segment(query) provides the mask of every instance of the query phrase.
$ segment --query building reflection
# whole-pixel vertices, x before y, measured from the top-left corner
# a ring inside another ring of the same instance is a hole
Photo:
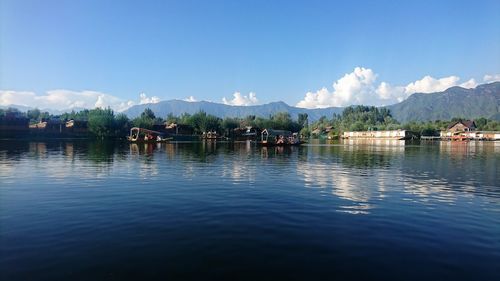
[[[478,194],[499,193],[498,178],[499,176],[497,163],[499,152],[498,148],[500,144],[496,142],[480,141],[461,142],[459,141],[441,141],[431,145],[425,145],[402,162],[401,171],[404,176],[404,192],[412,195],[415,199],[422,200],[428,200],[430,197],[443,202],[454,202],[458,196],[470,196]]]
[[[500,142],[496,141],[440,141],[439,143],[440,153],[449,155],[454,158],[459,159],[463,159],[480,154],[487,154],[500,153]]]
[[[351,150],[362,148],[362,149],[372,151],[397,151],[401,152],[405,150],[405,146],[409,142],[404,140],[384,139],[346,139],[341,141],[341,144],[348,147],[350,151]]]
[[[74,160],[75,156],[75,148],[73,143],[71,142],[67,142],[69,143],[65,143],[64,150],[64,155],[68,158],[72,160]]]
[[[29,152],[31,156],[34,156],[40,158],[46,158],[47,156],[47,144],[42,142],[33,142],[29,143]]]
[[[318,145],[309,147],[308,154],[297,164],[297,170],[303,177],[305,186],[311,188],[319,188],[330,190],[332,194],[339,198],[344,199],[352,203],[345,206],[339,206],[339,210],[351,213],[366,214],[375,206],[374,202],[387,198],[388,191],[405,194],[402,198],[420,201],[430,201],[453,204],[459,196],[472,196],[478,194],[492,193],[499,194],[497,165],[495,159],[492,155],[498,154],[499,145],[492,142],[474,143],[458,143],[442,142],[431,145],[406,144],[400,141],[353,141],[327,146]]]
[[[458,196],[472,196],[478,194],[500,194],[498,183],[498,156],[500,152],[500,142],[438,142],[431,144],[409,146],[403,141],[380,140],[374,141],[352,141],[331,144],[315,144],[298,147],[259,147],[250,142],[225,143],[221,142],[206,142],[149,144],[92,142],[30,142],[11,144],[7,150],[0,146],[0,175],[11,176],[20,170],[16,168],[23,165],[19,159],[38,160],[31,163],[34,168],[30,173],[43,173],[52,178],[63,179],[71,177],[94,178],[104,178],[118,171],[124,175],[137,176],[142,178],[159,177],[166,173],[194,181],[201,178],[226,179],[233,183],[243,182],[252,185],[267,175],[296,178],[300,187],[320,189],[322,194],[329,194],[339,200],[338,210],[350,213],[365,214],[372,212],[376,208],[378,200],[385,200],[392,191],[411,200],[433,200],[450,203],[456,201]]]
[[[305,163],[301,162],[297,167],[297,171],[303,178],[305,187],[312,188],[317,188],[330,190],[331,194],[343,200],[336,210],[353,214],[369,214],[373,206],[372,201],[376,198],[384,198],[386,189],[384,183],[385,181],[383,173],[372,173],[368,179],[365,175],[351,170],[338,163]]]

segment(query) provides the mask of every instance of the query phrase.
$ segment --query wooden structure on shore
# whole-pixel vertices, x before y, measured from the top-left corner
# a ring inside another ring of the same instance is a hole
[[[461,141],[478,140],[500,140],[500,131],[476,131],[477,126],[474,121],[468,120],[463,121],[457,121],[450,124],[445,131],[441,131],[440,136],[441,140]]]
[[[448,134],[442,132],[440,137],[439,137],[441,140],[460,141],[481,140],[488,141],[493,141],[500,140],[500,131],[469,131],[465,132],[456,132],[452,134]]]
[[[420,139],[423,140],[427,140],[432,141],[437,140],[441,140],[441,137],[439,136],[421,136]]]

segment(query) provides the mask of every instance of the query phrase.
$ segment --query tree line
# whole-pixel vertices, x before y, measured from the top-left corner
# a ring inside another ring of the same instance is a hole
[[[241,118],[220,118],[202,111],[192,114],[185,113],[180,116],[176,116],[169,114],[165,118],[157,117],[151,109],[147,108],[136,118],[130,119],[124,114],[120,113],[116,114],[111,108],[98,108],[90,110],[86,109],[81,111],[66,113],[59,115],[52,115],[47,112],[42,112],[37,109],[21,112],[15,108],[10,108],[6,110],[0,109],[0,118],[12,113],[18,117],[28,118],[30,123],[33,124],[43,121],[56,119],[62,121],[73,120],[86,122],[90,134],[95,137],[100,138],[121,137],[125,136],[131,127],[139,127],[149,129],[153,129],[158,125],[162,126],[172,123],[188,126],[192,128],[195,134],[202,134],[203,132],[214,131],[229,136],[234,129],[239,128],[244,128],[248,126],[259,128],[270,128],[288,130],[296,132],[302,129],[303,125],[292,119],[289,113],[282,112],[271,115],[267,118],[259,117],[252,115]]]
[[[311,135],[314,129],[324,132],[327,128],[331,128],[328,134],[333,137],[339,136],[345,131],[367,131],[396,130],[409,130],[419,136],[439,136],[440,131],[445,130],[452,122],[467,120],[464,118],[457,117],[450,120],[418,121],[412,121],[402,124],[392,117],[390,110],[383,108],[379,108],[372,106],[364,106],[352,106],[345,108],[342,114],[334,114],[331,119],[324,117],[313,123],[309,127],[302,130],[304,135]],[[500,131],[500,121],[492,120],[481,117],[474,120],[478,130],[487,131]]]
[[[327,134],[332,137],[338,137],[345,131],[392,130],[403,129],[411,131],[419,135],[433,136],[438,135],[441,130],[445,130],[450,123],[461,119],[456,117],[451,120],[439,120],[423,122],[413,121],[403,124],[394,119],[388,109],[371,106],[351,106],[344,109],[341,114],[334,114],[330,119],[325,116],[310,124],[306,113],[300,113],[295,121],[288,112],[281,112],[271,115],[266,118],[253,115],[240,118],[236,117],[228,117],[222,118],[200,111],[194,114],[185,113],[179,116],[168,114],[165,118],[157,117],[151,109],[147,108],[138,117],[130,119],[124,114],[120,113],[116,114],[111,108],[98,108],[90,110],[74,111],[55,116],[37,109],[29,110],[24,113],[16,109],[0,109],[0,117],[13,113],[30,119],[30,123],[35,123],[53,118],[57,118],[61,120],[69,120],[86,121],[89,133],[98,138],[121,137],[125,136],[131,127],[138,127],[152,129],[157,125],[174,124],[190,126],[197,135],[211,130],[230,137],[232,131],[237,128],[253,127],[262,129],[269,128],[300,132],[303,137],[315,137],[322,134]],[[500,122],[483,118],[474,119],[478,129],[492,131],[500,130]]]

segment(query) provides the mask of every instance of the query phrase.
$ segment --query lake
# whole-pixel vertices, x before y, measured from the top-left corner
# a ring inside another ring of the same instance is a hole
[[[379,141],[322,143],[316,142],[300,147],[282,148],[262,148],[249,143],[175,143],[146,145],[73,141],[38,142],[0,141],[0,280],[279,280],[500,280],[500,142],[454,142],[408,143],[401,141]]]

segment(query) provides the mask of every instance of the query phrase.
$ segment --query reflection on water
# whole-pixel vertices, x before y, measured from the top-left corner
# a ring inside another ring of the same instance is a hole
[[[441,153],[448,154],[455,158],[465,158],[469,157],[474,156],[478,153],[500,153],[500,142],[498,141],[489,142],[481,141],[443,141],[439,143]]]
[[[351,150],[355,148],[360,148],[367,149],[373,151],[404,151],[405,145],[411,142],[403,140],[383,139],[347,139],[340,142],[345,146],[349,147]]]
[[[45,173],[55,177],[63,178],[72,173],[77,165],[81,175],[102,176],[112,173],[112,169],[119,167],[114,162],[133,168],[128,161],[141,166],[138,170],[142,177],[160,174],[158,161],[167,162],[185,170],[186,177],[194,177],[195,168],[201,163],[215,163],[213,167],[220,170],[218,176],[254,181],[260,170],[270,164],[295,172],[305,187],[331,188],[333,194],[348,200],[366,203],[373,197],[382,198],[391,182],[400,181],[405,183],[403,191],[420,196],[440,193],[447,198],[458,191],[485,194],[499,198],[497,183],[499,172],[497,166],[500,155],[500,142],[438,142],[431,145],[421,145],[398,140],[348,140],[331,144],[314,143],[300,147],[257,147],[251,142],[232,143],[216,142],[150,144],[133,144],[106,142],[22,142],[10,143],[2,142],[0,149],[0,173],[8,177],[15,177],[16,167],[30,160],[36,167],[35,173]],[[366,186],[367,179],[377,187]],[[486,190],[476,191],[478,186]]]
[[[424,144],[391,140],[349,141],[311,144],[298,147],[259,147],[250,142],[229,143],[223,142],[136,144],[113,142],[0,142],[0,253],[0,266],[7,280],[44,279],[74,279],[64,268],[75,268],[83,279],[104,279],[111,274],[122,280],[130,278],[128,273],[161,272],[158,276],[174,279],[234,279],[235,273],[245,272],[250,280],[266,279],[257,273],[266,272],[277,279],[309,279],[311,271],[326,280],[332,268],[344,279],[366,279],[354,272],[361,272],[377,279],[407,279],[450,279],[493,280],[496,274],[491,267],[500,259],[500,195],[499,178],[500,142],[438,142]],[[224,264],[222,274],[206,264]],[[88,259],[89,247],[98,256],[94,259]],[[121,269],[122,264],[133,265],[129,272]],[[387,272],[394,272],[398,278],[388,278]],[[104,260],[108,261],[104,271],[99,269]],[[273,257],[264,262],[262,257]]]

